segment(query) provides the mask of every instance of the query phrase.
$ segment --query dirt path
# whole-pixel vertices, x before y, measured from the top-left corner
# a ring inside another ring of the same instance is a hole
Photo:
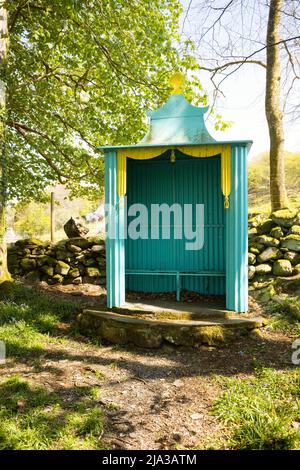
[[[150,351],[133,348],[126,349],[110,346],[93,346],[80,336],[68,339],[65,337],[67,325],[62,325],[62,337],[49,339],[48,347],[38,359],[29,358],[20,362],[8,362],[3,372],[7,375],[18,373],[27,379],[43,385],[50,391],[55,391],[66,401],[75,399],[76,391],[82,387],[94,387],[99,390],[98,400],[106,415],[106,423],[103,440],[109,447],[121,449],[161,449],[205,447],[227,431],[220,427],[218,420],[211,415],[211,406],[221,390],[218,376],[247,376],[252,373],[257,363],[282,369],[290,366],[290,339],[280,334],[264,331],[262,338],[248,338],[220,348],[202,347],[197,351],[189,351],[171,347],[166,347],[156,351]]]

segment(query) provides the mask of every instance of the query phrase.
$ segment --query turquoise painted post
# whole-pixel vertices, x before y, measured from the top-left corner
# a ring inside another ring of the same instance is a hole
[[[106,214],[106,270],[107,292],[107,305],[109,308],[121,306],[125,301],[125,259],[124,234],[124,206],[120,207],[120,200],[117,191],[117,158],[116,151],[110,151],[105,153],[105,192]]]
[[[233,144],[231,154],[232,187],[230,197],[230,207],[226,211],[226,308],[238,312],[247,312],[248,308],[248,262],[247,258],[248,248],[248,232],[247,228],[248,224],[247,167],[247,156],[248,150],[246,146],[234,146]]]

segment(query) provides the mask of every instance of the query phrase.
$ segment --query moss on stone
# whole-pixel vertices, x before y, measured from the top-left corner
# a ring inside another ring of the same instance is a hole
[[[292,264],[293,265],[298,265],[296,264],[300,263],[300,253],[299,253],[292,251],[288,251],[284,254],[283,258],[289,260]]]
[[[201,327],[201,331],[200,331],[202,343],[209,345],[215,345],[224,342],[225,337],[224,332],[224,328],[221,326],[216,326],[218,325],[214,326]]]
[[[24,271],[31,271],[35,269],[36,267],[36,263],[35,259],[26,258],[22,258],[24,259],[21,259],[20,265]]]
[[[73,238],[69,239],[69,243],[75,246],[79,247],[83,249],[88,249],[91,244],[91,243],[88,239],[77,237],[78,238]]]
[[[62,283],[64,279],[62,275],[58,274],[56,274],[51,278],[50,282],[53,284],[60,284]]]
[[[100,327],[98,331],[99,331],[102,337],[103,337],[114,344],[125,344],[129,342],[126,329],[121,325],[117,324],[117,325],[112,321],[102,321]]]
[[[249,254],[248,252],[248,264],[250,265],[254,265],[256,261],[256,257],[255,254],[250,252]]]
[[[289,233],[289,234],[293,234],[300,235],[300,225],[293,225],[290,230]]]
[[[256,275],[255,274],[256,269],[254,265],[249,265],[248,270],[248,278],[249,280],[254,279],[252,278]]]
[[[83,260],[82,261],[85,266],[93,266],[95,264],[95,260],[92,258],[88,258],[90,259],[83,258]]]
[[[283,209],[277,211],[272,214],[272,220],[278,225],[287,228],[291,227],[295,222],[297,219],[297,211],[293,211],[288,209]]]
[[[81,253],[82,249],[81,247],[71,244],[69,244],[68,247],[69,251],[70,251],[77,254],[77,253]]]
[[[99,277],[100,277],[100,272],[98,268],[94,267],[87,267],[86,266],[85,271],[87,275],[88,276],[92,278]]]
[[[300,252],[300,237],[299,235],[291,234],[284,238],[281,242],[281,246],[293,251]]]
[[[72,255],[72,253],[61,249],[56,251],[56,255],[55,256],[57,260],[62,260],[60,261],[68,260],[70,259],[70,255]]]
[[[274,226],[274,223],[272,219],[266,219],[262,224],[258,226],[258,232],[261,234],[269,234],[271,230]]]
[[[248,237],[251,238],[257,235],[257,229],[254,227],[248,230]]]
[[[250,247],[249,249],[249,253],[250,252],[254,254],[257,255],[261,252],[256,248],[254,247]]]
[[[45,246],[45,242],[42,241],[42,240],[35,238],[27,238],[29,239],[25,239],[17,240],[15,244],[17,246],[23,247],[29,245],[35,246],[33,245],[42,246],[40,247]]]
[[[196,347],[202,344],[213,346],[237,338],[242,334],[248,334],[253,328],[262,327],[262,321],[231,322],[231,320],[225,320],[220,324],[203,325],[199,324],[189,324],[189,322],[179,324],[171,321],[167,322],[163,320],[151,321],[147,321],[132,317],[128,318],[114,313],[89,311],[87,310],[78,317],[79,328],[83,333],[100,337],[100,339],[105,339],[115,344],[124,344],[133,343],[138,346],[146,348],[157,348],[161,346],[164,341],[179,346]]]
[[[264,263],[256,265],[255,270],[256,268],[256,274],[267,274],[271,272],[272,271],[272,267],[268,264],[267,263]]]
[[[274,227],[270,232],[270,236],[274,238],[279,239],[283,237],[284,235],[283,231],[281,227]]]
[[[276,293],[274,286],[271,284],[261,289],[255,290],[251,292],[251,295],[256,299],[263,303],[265,303],[269,302]]]
[[[70,277],[75,278],[76,278],[80,276],[80,272],[78,268],[73,268],[72,270],[71,268],[68,274]]]
[[[70,265],[60,260],[61,261],[58,261],[55,267],[55,273],[63,275],[67,275],[70,269]]]
[[[267,247],[278,247],[280,243],[278,239],[265,235],[261,235],[256,238],[256,241],[261,244]]]
[[[276,276],[291,276],[293,272],[292,266],[290,261],[285,259],[278,259],[280,260],[276,260],[273,265],[273,274]]]
[[[280,254],[280,251],[275,247],[268,247],[262,252],[260,254],[257,258],[258,263],[262,263],[278,258]]]
[[[43,242],[37,239],[30,239],[18,240],[15,244],[10,246],[8,260],[10,270],[15,275],[24,275],[28,272],[37,271],[37,277],[43,274],[42,279],[49,282],[54,273],[64,276],[68,276],[71,280],[76,279],[76,283],[81,283],[85,270],[84,261],[89,267],[100,270],[95,272],[90,276],[86,276],[86,282],[105,284],[105,245],[103,241],[96,237],[95,241],[79,238],[62,240],[54,244],[50,244],[50,242]],[[96,245],[94,254],[89,248]],[[80,253],[81,258],[80,263],[78,257]],[[87,247],[85,250],[81,246]],[[30,275],[33,280],[34,275]]]
[[[46,264],[53,267],[56,265],[57,261],[56,259],[50,256],[46,256],[45,261]]]
[[[54,273],[54,268],[51,266],[45,265],[40,268],[42,272],[46,274],[48,277],[52,277]]]
[[[300,274],[300,263],[296,265],[295,265],[293,269],[293,274],[298,275],[296,274]]]

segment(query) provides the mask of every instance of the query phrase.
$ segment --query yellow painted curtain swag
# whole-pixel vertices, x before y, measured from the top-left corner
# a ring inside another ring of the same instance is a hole
[[[214,145],[184,146],[174,147],[170,147],[173,151],[176,149],[187,155],[198,158],[203,158],[210,157],[221,154],[221,189],[224,196],[224,207],[229,209],[229,197],[231,190],[231,149],[230,145],[224,144],[218,144]],[[126,188],[127,158],[131,158],[137,160],[145,160],[157,157],[169,149],[166,147],[152,147],[148,148],[140,148],[118,149],[117,154],[117,184],[119,197],[122,199],[126,194]]]

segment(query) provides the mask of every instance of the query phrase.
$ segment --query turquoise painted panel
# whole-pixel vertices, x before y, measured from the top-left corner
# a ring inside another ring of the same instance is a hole
[[[248,235],[247,231],[248,219],[247,168],[247,148],[239,146],[233,146],[231,156],[232,182],[232,190],[230,196],[230,207],[226,212],[226,271],[227,275],[226,282],[226,305],[227,309],[245,313],[248,309],[248,268],[247,264],[248,242]]]
[[[106,267],[107,289],[107,305],[110,309],[115,306],[120,306],[125,300],[125,257],[124,234],[124,208],[119,206],[119,197],[117,194],[117,160],[115,151],[111,151],[106,154],[105,167],[105,191],[106,213]]]
[[[150,211],[150,205],[166,203],[170,205],[174,203],[185,204],[204,204],[205,223],[204,232],[204,247],[200,250],[186,250],[187,239],[178,240],[174,239],[174,217],[170,222],[171,240],[164,240],[160,229],[160,238],[156,240],[150,239],[151,226],[148,227],[148,240],[126,240],[125,249],[126,269],[136,269],[195,271],[212,271],[225,272],[225,219],[220,180],[220,156],[200,159],[188,157],[176,150],[176,163],[170,163],[170,151],[159,157],[148,161],[138,160],[128,160],[127,174],[127,197],[128,207],[135,202],[145,204]],[[176,280],[167,276],[139,276],[131,275],[126,277],[126,289],[149,292],[163,292],[174,291]],[[182,277],[182,288],[204,294],[220,295],[225,293],[225,279],[217,277]],[[195,230],[195,219],[191,227]]]

